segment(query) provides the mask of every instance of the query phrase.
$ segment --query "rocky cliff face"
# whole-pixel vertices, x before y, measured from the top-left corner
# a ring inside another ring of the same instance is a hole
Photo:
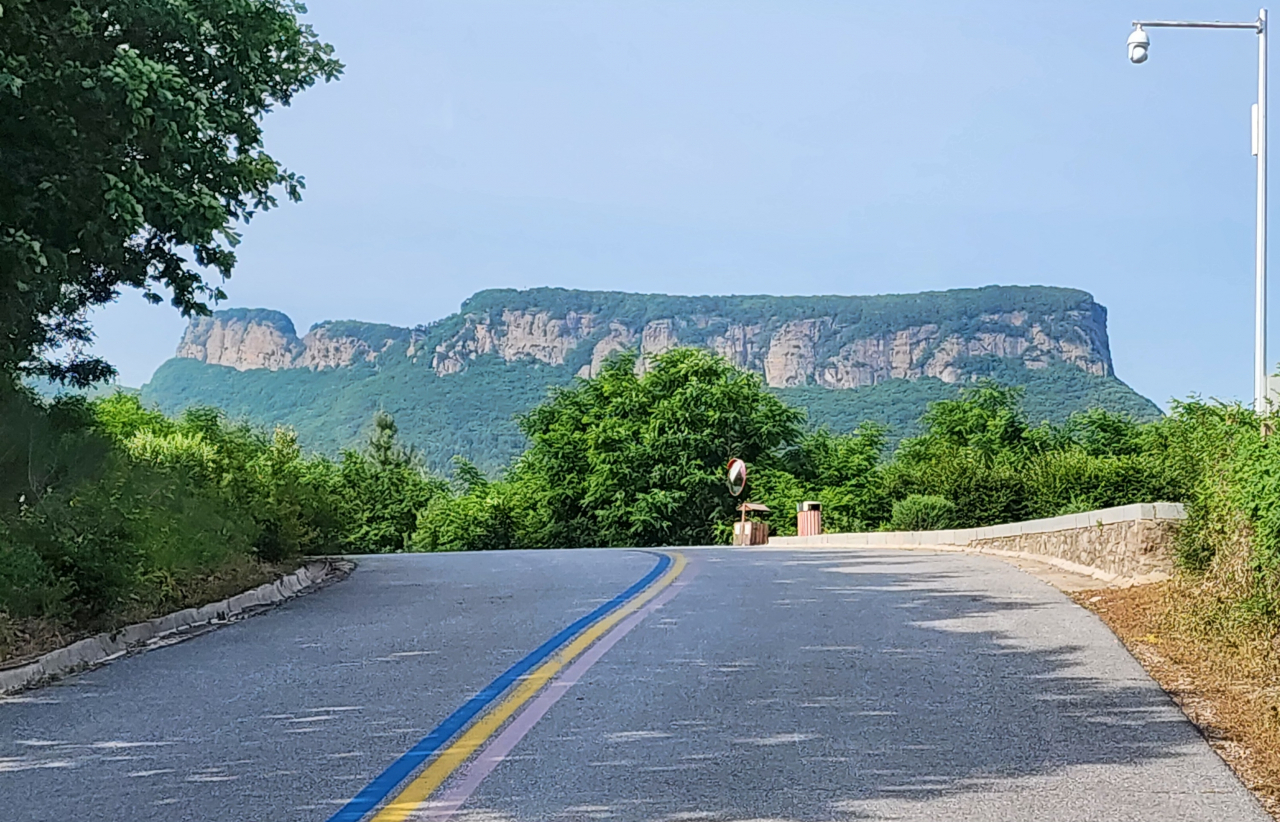
[[[177,349],[176,356],[234,368],[238,370],[304,368],[319,370],[349,366],[359,360],[371,362],[394,340],[390,336],[378,347],[359,337],[335,333],[328,324],[319,324],[299,339],[289,318],[280,312],[254,309],[213,312],[213,316],[192,318]]]
[[[541,289],[529,292],[483,292],[466,302],[460,314],[412,330],[358,323],[320,324],[300,339],[285,315],[265,310],[232,310],[191,321],[177,355],[240,369],[337,368],[394,357],[420,358],[442,377],[463,372],[482,357],[569,367],[582,377],[597,374],[609,356],[628,349],[640,352],[637,370],[644,371],[648,358],[682,344],[710,348],[739,367],[761,372],[767,384],[774,387],[819,386],[836,389],[872,385],[889,380],[935,377],[951,384],[972,378],[994,359],[1018,361],[1033,369],[1064,361],[1098,377],[1112,374],[1104,308],[1084,292],[1036,287],[991,287],[984,289],[879,297],[772,298],[768,297],[684,298]]]
[[[983,314],[969,320],[969,329],[948,328],[946,323],[927,323],[850,338],[836,317],[817,317],[775,324],[735,322],[732,317],[671,317],[633,325],[600,315],[570,314],[558,319],[549,311],[503,311],[500,317],[468,315],[462,328],[436,345],[431,366],[441,375],[459,373],[478,356],[495,352],[508,361],[524,358],[561,366],[578,347],[589,346],[591,358],[577,369],[579,376],[595,376],[608,356],[620,350],[635,349],[642,355],[636,368],[643,372],[648,358],[682,344],[708,347],[739,367],[761,372],[771,387],[816,385],[836,389],[872,385],[892,379],[935,377],[952,384],[969,378],[978,360],[988,357],[1019,360],[1028,368],[1044,368],[1057,359],[1101,377],[1112,373],[1103,308],[1093,305],[1052,315],[1034,316],[1022,311]]]
[[[594,316],[568,312],[562,317],[555,317],[549,312],[502,311],[499,320],[478,322],[469,317],[463,328],[436,346],[431,365],[440,376],[461,372],[470,360],[489,354],[497,354],[507,362],[527,358],[553,365],[564,365],[566,355],[594,331]]]
[[[292,366],[302,347],[292,324],[288,317],[278,312],[258,310],[241,312],[217,312],[211,317],[198,317],[191,320],[177,349],[176,356],[244,370],[263,368],[275,370]]]

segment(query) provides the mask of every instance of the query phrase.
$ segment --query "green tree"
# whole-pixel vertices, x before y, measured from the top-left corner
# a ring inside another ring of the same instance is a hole
[[[399,430],[392,416],[384,411],[376,411],[373,420],[373,429],[369,437],[366,453],[369,460],[377,470],[392,470],[407,467],[415,460],[411,450],[403,446],[398,440]]]
[[[732,456],[765,468],[777,462],[780,448],[798,442],[803,415],[765,391],[759,376],[739,370],[708,351],[676,348],[651,360],[643,376],[637,376],[635,355],[614,357],[596,377],[559,392],[521,420],[533,444],[517,465],[512,481],[537,486],[547,514],[539,542],[551,545],[646,545],[711,543],[715,538],[717,525],[733,518],[735,501],[728,493],[724,478],[725,465]]]
[[[115,300],[121,287],[138,287],[149,301],[159,303],[164,290],[183,315],[207,313],[206,301],[223,297],[218,281],[232,273],[237,224],[277,204],[276,190],[297,201],[304,181],[264,152],[261,117],[320,79],[334,80],[343,68],[311,28],[298,20],[306,8],[294,0],[5,0],[0,16],[0,376],[24,372],[85,384],[109,377],[111,366],[79,350],[91,338],[87,309]]]
[[[530,520],[538,516],[537,499],[526,497],[531,485],[488,481],[477,471],[461,478],[463,491],[456,495],[437,493],[418,514],[417,527],[412,539],[412,549],[420,551],[457,550],[498,550],[529,547],[528,536],[538,530],[530,525]],[[459,468],[472,467],[469,463],[461,461]]]
[[[808,497],[821,503],[824,528],[830,531],[860,531],[883,522],[890,515],[890,502],[886,494],[880,463],[885,446],[886,428],[875,423],[863,422],[852,434],[836,435],[822,429],[807,436],[798,450],[799,462],[792,470],[810,486]]]
[[[1021,407],[1024,390],[1020,387],[1005,386],[985,378],[975,386],[962,390],[960,398],[932,403],[921,419],[926,432],[919,440],[920,445],[929,446],[934,444],[971,449],[989,461],[1000,454],[1022,450],[1033,444],[1034,438]]]
[[[932,403],[921,419],[925,434],[903,441],[884,473],[890,499],[901,500],[914,495],[945,498],[955,505],[956,526],[963,527],[1018,521],[1029,516],[1024,465],[1030,455],[1047,449],[1058,439],[1051,428],[1031,429],[1021,409],[1021,389],[1004,386],[990,380],[984,380],[963,390],[959,398]]]
[[[444,481],[428,474],[411,452],[398,442],[396,424],[389,414],[378,412],[374,417],[373,428],[364,452],[346,450],[333,480],[336,492],[343,498],[344,531],[342,541],[354,550],[376,552],[398,551],[408,548],[417,526],[418,515],[437,494],[447,494],[448,488]]]
[[[1091,456],[1115,456],[1137,454],[1144,450],[1141,425],[1127,414],[1110,412],[1102,408],[1093,408],[1073,414],[1062,428],[1064,434]]]

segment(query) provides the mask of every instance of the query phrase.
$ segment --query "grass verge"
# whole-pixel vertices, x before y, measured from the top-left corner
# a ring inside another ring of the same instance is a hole
[[[1078,603],[1097,614],[1200,729],[1206,739],[1254,793],[1272,817],[1280,821],[1280,635],[1263,624],[1214,619],[1222,611],[1191,582],[1178,580],[1128,588],[1081,591],[1070,594]]]
[[[133,601],[117,612],[86,624],[71,624],[47,618],[12,619],[0,611],[0,667],[14,667],[31,661],[41,655],[84,638],[177,611],[218,601],[274,580],[295,570],[298,562],[286,565],[265,563],[243,556],[235,556],[215,571],[172,581],[162,587],[163,595],[150,601]]]

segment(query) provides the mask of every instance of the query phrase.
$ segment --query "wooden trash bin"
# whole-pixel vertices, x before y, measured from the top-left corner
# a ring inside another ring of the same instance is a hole
[[[768,523],[752,521],[734,523],[734,537],[733,544],[741,546],[766,545],[768,541]]]
[[[742,546],[761,545],[767,544],[768,538],[768,527],[767,523],[748,520],[746,515],[750,512],[768,513],[770,509],[763,504],[747,502],[739,506],[738,510],[742,512],[742,520],[734,524],[734,535],[733,544]]]
[[[797,535],[802,537],[809,536],[816,536],[822,534],[821,513],[821,503],[814,501],[797,502]]]

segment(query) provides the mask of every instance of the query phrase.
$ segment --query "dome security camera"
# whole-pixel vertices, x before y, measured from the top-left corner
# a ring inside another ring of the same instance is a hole
[[[1142,27],[1138,26],[1128,39],[1128,55],[1130,60],[1135,64],[1141,64],[1147,60],[1149,53],[1149,37]]]

